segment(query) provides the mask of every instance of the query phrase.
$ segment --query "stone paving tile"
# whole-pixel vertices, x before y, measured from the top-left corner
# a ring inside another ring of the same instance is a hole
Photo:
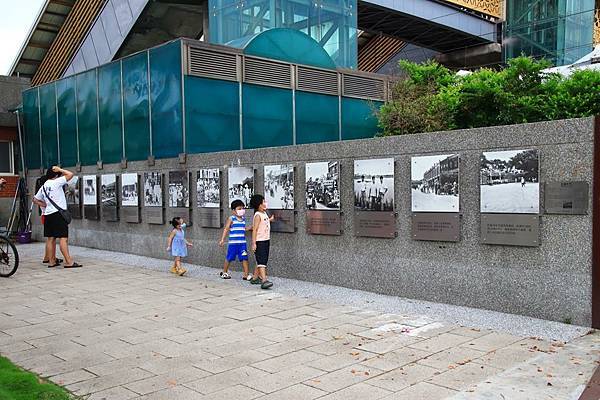
[[[211,374],[193,367],[188,367],[186,368],[177,370],[169,373],[151,377],[133,382],[125,384],[124,387],[140,395],[144,395],[181,384],[182,384],[208,376]]]
[[[250,400],[254,399],[263,395],[264,393],[258,391],[242,385],[234,385],[236,386],[229,387],[220,391],[209,394],[202,397],[202,400]]]
[[[278,356],[295,351],[312,347],[323,343],[320,339],[305,337],[299,337],[301,338],[296,338],[274,344],[269,345],[260,349],[260,351],[264,352],[273,356]]]
[[[456,335],[449,333],[443,333],[443,334],[409,345],[410,347],[434,353],[459,345],[466,342],[470,340],[470,338],[464,336]]]
[[[204,378],[185,383],[184,386],[203,394],[208,394],[225,389],[233,385],[240,384],[258,382],[266,376],[267,372],[247,366],[227,371],[219,374],[215,374]]]
[[[440,372],[433,368],[416,363],[412,363],[400,368],[398,368],[368,380],[368,384],[394,392],[398,391],[417,383],[425,380]]]
[[[302,382],[306,380],[316,378],[325,373],[324,371],[304,365],[300,365],[291,368],[287,368],[279,372],[262,377],[259,381],[257,386],[263,393],[272,393],[282,389]]]
[[[307,363],[306,365],[325,371],[330,372],[355,364],[362,363],[367,367],[370,366],[364,362],[376,356],[376,354],[360,351],[352,351],[347,353],[341,353],[323,357]]]
[[[428,382],[456,390],[464,390],[482,381],[491,376],[501,372],[500,369],[473,363],[469,363],[467,364],[458,366],[441,374],[435,376],[428,380]]]
[[[538,355],[525,347],[511,345],[507,347],[492,351],[474,360],[473,362],[501,369],[506,369],[510,367],[524,362]]]
[[[126,389],[126,388],[119,386],[91,394],[90,396],[85,398],[85,400],[127,400],[136,398],[138,395],[135,393]]]
[[[180,385],[172,387],[170,387],[167,389],[161,390],[139,397],[135,397],[136,400],[203,400],[203,395],[195,391]]]
[[[385,398],[393,392],[387,390],[362,383],[358,383],[322,397],[318,400],[376,400]]]
[[[62,386],[68,385],[97,377],[94,374],[82,369],[62,374],[51,376],[50,380],[55,383]]]
[[[493,332],[486,335],[471,340],[461,345],[465,347],[471,348],[477,350],[488,352],[494,350],[504,347],[521,340],[521,338],[515,336],[502,333]]]
[[[97,392],[123,385],[153,376],[153,374],[138,368],[128,370],[117,373],[103,376],[76,383],[70,385],[66,385],[67,389],[79,395]]]
[[[406,347],[384,354],[378,354],[360,364],[376,368],[386,372],[412,363],[425,358],[432,353],[425,351]]]
[[[440,400],[449,398],[458,393],[454,390],[425,382],[420,382],[416,384],[382,399],[385,400]]]
[[[379,354],[384,354],[406,346],[413,345],[420,341],[424,340],[423,339],[400,334],[401,335],[396,335],[379,340],[356,347],[357,349]]]
[[[292,386],[282,389],[278,391],[258,398],[260,400],[311,400],[322,397],[328,393],[303,384],[297,384]]]
[[[359,366],[351,366],[332,372],[317,377],[303,382],[305,384],[330,393],[367,380],[382,373],[383,371],[373,368],[357,365]]]
[[[265,371],[271,373],[275,373],[284,369],[307,363],[320,358],[324,356],[321,354],[302,349],[297,351],[274,357],[258,362],[251,364],[251,366]]]
[[[257,363],[272,357],[267,354],[254,350],[246,350],[236,354],[224,357],[204,360],[193,365],[196,367],[214,374],[223,372],[228,370],[245,366]]]
[[[419,364],[428,366],[445,372],[447,369],[472,362],[476,362],[478,358],[486,354],[485,352],[463,347],[454,347],[428,356],[418,361]]]

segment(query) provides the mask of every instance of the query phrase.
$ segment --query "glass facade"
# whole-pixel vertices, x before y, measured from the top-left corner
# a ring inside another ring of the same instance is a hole
[[[372,109],[382,103],[311,91],[310,84],[318,84],[320,78],[302,78],[307,90],[294,90],[290,87],[276,87],[271,85],[187,75],[182,67],[182,41],[175,41],[79,74],[27,90],[23,94],[23,109],[25,132],[26,163],[28,168],[35,169],[60,163],[66,167],[93,165],[99,160],[107,164],[118,164],[123,157],[130,161],[146,160],[151,155],[157,158],[175,158],[181,153],[188,154],[281,146],[373,137],[377,131],[377,122]],[[312,42],[317,53],[308,58],[309,62],[327,67],[324,51],[305,36],[294,31],[284,30],[298,36],[300,43]],[[284,51],[271,56],[276,57],[288,56],[297,62],[300,53]],[[264,44],[259,40],[256,44],[260,53]],[[272,40],[274,29],[264,36]],[[335,70],[325,69],[329,77]]]
[[[563,65],[570,64],[592,51],[593,43],[595,0],[550,0],[546,1],[530,0],[506,0],[506,19],[503,38],[505,59],[507,60],[518,56],[522,54],[535,57],[548,59],[556,65]]]
[[[338,67],[350,68],[355,69],[357,65],[357,0],[238,0],[209,0],[209,42],[219,44],[228,44],[235,47],[242,47],[248,39],[257,34],[273,28],[289,28],[303,32],[317,41],[331,57]]]

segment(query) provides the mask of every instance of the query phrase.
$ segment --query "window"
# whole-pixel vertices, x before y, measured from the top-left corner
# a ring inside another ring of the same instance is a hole
[[[9,141],[0,141],[0,175],[5,174],[14,174],[14,162],[13,143]]]

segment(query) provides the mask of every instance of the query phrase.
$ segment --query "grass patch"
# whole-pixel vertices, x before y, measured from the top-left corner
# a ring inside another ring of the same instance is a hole
[[[17,367],[4,357],[0,357],[0,399],[5,400],[68,400],[74,398],[66,390],[52,383],[46,381],[34,374]]]

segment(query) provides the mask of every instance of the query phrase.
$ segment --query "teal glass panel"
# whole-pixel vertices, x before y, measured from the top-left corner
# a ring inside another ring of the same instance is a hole
[[[23,117],[25,134],[26,162],[27,168],[34,169],[40,168],[41,164],[40,149],[40,138],[39,115],[38,90],[39,89],[35,88],[23,92]]]
[[[303,144],[320,142],[335,141],[339,139],[339,116],[338,97],[334,96],[298,91],[296,91],[296,144]]]
[[[42,142],[42,164],[44,168],[49,168],[59,163],[58,154],[57,120],[56,107],[56,102],[55,83],[50,83],[40,87],[40,112],[41,120]]]
[[[357,0],[209,0],[209,26],[210,30],[209,39],[212,43],[229,45],[242,48],[253,36],[275,28],[289,28],[307,35],[315,40],[320,47],[324,49],[339,67],[352,68],[357,68]],[[290,50],[293,54],[296,38],[290,35],[288,43],[278,41],[276,46],[284,46],[283,52]],[[307,52],[307,60],[311,57]],[[282,49],[272,49],[278,52]]]
[[[548,59],[556,65],[564,65],[573,63],[593,50],[593,39],[595,0],[549,0],[545,1],[531,0],[507,0],[505,5],[506,9],[506,19],[503,31],[504,55],[506,60],[522,55]]]
[[[148,74],[147,51],[137,55],[123,59],[122,64],[123,71],[124,119],[125,141],[125,155],[128,160],[134,161],[147,159],[149,155],[150,143],[149,97],[148,82]]]
[[[350,98],[342,98],[342,139],[346,140],[366,138],[373,138],[378,132],[377,119],[374,113],[375,109],[380,107],[382,103]]]
[[[80,163],[83,165],[94,165],[98,160],[98,131],[97,108],[97,95],[96,76],[97,70],[94,69],[76,76],[77,88],[77,113],[80,153]]]
[[[61,164],[66,167],[71,167],[77,165],[77,122],[76,109],[75,86],[76,77],[70,77],[56,82],[57,100],[57,104],[59,127],[60,154]]]
[[[98,106],[101,154],[101,158],[104,163],[117,163],[121,161],[122,155],[122,127],[120,62],[115,62],[98,68]]]
[[[186,141],[186,153],[214,152],[240,149],[239,120],[239,84],[234,82],[185,76]]]
[[[176,41],[150,50],[150,77],[151,99],[152,147],[155,158],[165,158],[176,157],[184,151],[183,147],[182,100],[181,86],[182,74],[180,41]]]
[[[253,148],[292,145],[293,141],[292,111],[293,107],[291,90],[253,85],[244,84],[243,87],[243,145],[244,149]]]

